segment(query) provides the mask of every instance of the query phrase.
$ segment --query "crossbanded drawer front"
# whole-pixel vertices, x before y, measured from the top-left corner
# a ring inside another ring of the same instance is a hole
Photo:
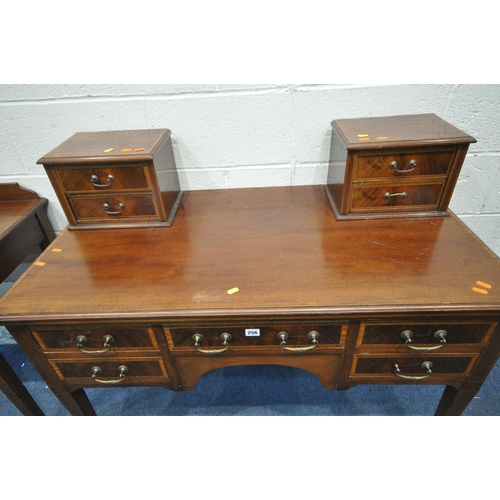
[[[151,383],[168,381],[168,375],[161,357],[156,358],[131,358],[115,359],[111,360],[98,358],[90,360],[55,360],[49,361],[62,381],[97,387],[117,385],[126,385],[130,383],[143,383],[147,382]]]
[[[429,323],[431,322],[386,323],[368,322],[360,324],[357,342],[357,347],[370,346],[400,346],[405,347],[408,337],[410,340],[409,345],[416,347],[434,347],[444,343],[442,350],[460,346],[481,346],[485,344],[499,323],[485,320],[470,323],[458,322]],[[440,342],[443,337],[446,342]]]
[[[148,328],[138,328],[124,329],[74,329],[48,330],[32,329],[33,334],[44,353],[58,353],[72,354],[82,353],[85,355],[90,355],[110,353],[117,351],[122,353],[133,350],[158,351],[159,349],[153,331]]]
[[[115,221],[123,219],[130,219],[140,217],[145,217],[156,218],[156,211],[152,195],[145,194],[143,195],[131,195],[122,194],[114,196],[106,196],[98,197],[94,196],[82,197],[69,197],[69,202],[78,222],[85,221],[103,219],[109,221]]]
[[[311,332],[317,332],[317,344],[315,348],[319,349],[323,346],[334,347],[340,347],[344,345],[348,324],[337,323],[326,325],[291,325],[269,326],[241,327],[185,328],[165,328],[167,338],[172,349],[195,350],[193,336],[200,335],[203,339],[199,344],[199,349],[210,348],[220,348],[224,345],[221,336],[227,332],[230,336],[228,351],[254,347],[279,348],[283,337],[277,337],[283,332],[287,334],[284,347],[296,348],[314,347],[313,339],[316,335]]]
[[[131,190],[148,189],[148,183],[143,166],[139,165],[123,166],[116,166],[110,165],[99,168],[93,166],[74,168],[56,168],[57,175],[64,188],[67,193],[106,191]]]
[[[386,154],[374,153],[366,155],[362,154],[357,154],[354,165],[354,174],[356,179],[383,177],[414,176],[437,175],[447,175],[451,167],[456,151],[456,149],[448,149],[450,150],[404,152],[398,153]]]
[[[370,185],[354,186],[352,191],[351,208],[352,211],[360,210],[367,211],[390,211],[395,209],[420,210],[436,209],[439,204],[444,187],[443,183],[435,184],[423,184],[413,185],[409,184],[389,185]]]
[[[480,354],[449,355],[451,356],[439,355],[434,355],[410,356],[392,356],[388,355],[372,356],[362,356],[354,355],[351,371],[351,376],[363,376],[390,377],[396,380],[414,380],[425,380],[432,381],[433,379],[440,378],[445,375],[468,375]],[[430,370],[430,374],[425,364],[431,362]],[[399,375],[395,374],[399,370]]]

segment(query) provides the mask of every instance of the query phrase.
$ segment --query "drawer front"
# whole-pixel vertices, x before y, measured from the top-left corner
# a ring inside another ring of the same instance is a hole
[[[444,188],[444,184],[427,184],[417,185],[402,184],[386,186],[375,185],[354,186],[352,194],[351,205],[351,210],[376,211],[407,210],[425,210],[437,208]]]
[[[32,332],[44,353],[51,353],[58,352],[73,355],[77,353],[82,353],[86,355],[91,355],[108,353],[111,354],[115,352],[125,353],[132,350],[137,350],[158,351],[159,348],[154,335],[153,331],[147,328],[135,328],[133,329],[104,329],[74,330],[70,329],[50,330],[42,330],[32,329]]]
[[[98,168],[94,167],[68,168],[56,168],[57,175],[64,188],[66,193],[92,192],[99,191],[110,191],[127,190],[148,189],[148,184],[145,172],[145,167],[140,165],[136,165],[124,167],[122,166],[111,165]]]
[[[70,384],[76,384],[83,386],[99,387],[120,385],[168,382],[168,376],[162,358],[142,358],[108,360],[106,359],[96,359],[87,361],[73,360],[63,360],[51,361],[51,364],[63,382]]]
[[[449,172],[456,152],[455,148],[450,150],[404,152],[387,154],[382,154],[378,153],[366,155],[358,154],[354,162],[354,175],[355,179],[364,179],[386,177],[411,176],[440,175],[446,176]]]
[[[358,335],[357,347],[369,346],[392,347],[400,346],[408,349],[423,347],[430,350],[439,346],[445,351],[454,347],[467,346],[483,346],[486,342],[499,323],[485,320],[470,323],[462,322],[454,322],[432,323],[426,322],[390,323],[361,323]]]
[[[364,376],[387,377],[395,381],[407,381],[405,382],[419,381],[432,382],[437,379],[441,381],[447,376],[452,376],[456,375],[467,376],[470,372],[479,355],[480,354],[465,354],[463,355],[452,355],[448,356],[440,355],[404,356],[392,356],[388,355],[372,356],[366,356],[354,355],[351,376]]]
[[[172,350],[182,349],[196,352],[194,335],[202,336],[197,345],[199,350],[212,349],[221,349],[229,345],[228,351],[249,348],[273,348],[282,349],[286,347],[291,349],[296,348],[304,348],[319,349],[323,346],[334,347],[340,347],[344,345],[347,328],[347,324],[338,323],[327,325],[288,325],[256,327],[251,328],[241,327],[191,328],[164,328]],[[221,337],[225,332],[232,336],[225,346]],[[281,332],[285,332],[285,343],[281,346],[283,335],[279,338],[278,336]],[[317,343],[313,342],[316,337]],[[313,332],[317,332],[317,337]]]
[[[157,218],[155,206],[151,195],[116,195],[118,196],[86,197],[70,197],[69,201],[77,221],[93,220],[111,220],[118,221],[124,219],[131,219],[141,217]]]

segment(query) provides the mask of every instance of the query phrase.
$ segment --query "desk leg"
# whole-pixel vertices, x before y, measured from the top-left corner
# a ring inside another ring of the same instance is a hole
[[[4,357],[0,353],[0,389],[5,395],[18,409],[24,416],[43,416],[44,414],[27,390],[12,368],[7,362]]]
[[[95,411],[84,390],[79,389],[72,392],[63,384],[36,342],[28,328],[20,327],[7,327],[8,330],[36,369],[58,399],[71,415],[80,416],[92,416],[96,415]]]
[[[445,389],[434,416],[457,416],[461,415],[478,391],[476,390],[460,390],[448,385]]]

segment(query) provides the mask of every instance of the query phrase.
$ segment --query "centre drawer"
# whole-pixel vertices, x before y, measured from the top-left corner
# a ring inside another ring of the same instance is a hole
[[[358,154],[355,159],[354,164],[354,173],[355,179],[363,179],[385,177],[439,175],[447,175],[451,167],[454,157],[456,153],[456,149],[449,149],[445,150],[435,150],[421,151],[423,150],[393,152],[385,154],[378,152],[372,152],[365,154]]]
[[[89,329],[69,329],[47,330],[35,328],[31,330],[43,352],[50,355],[61,354],[75,356],[75,355],[88,356],[110,355],[116,352],[123,354],[140,351],[159,352],[159,348],[152,329],[144,327],[145,328]]]
[[[66,193],[92,192],[105,190],[108,191],[148,189],[148,183],[145,172],[144,166],[139,164],[134,164],[126,166],[113,165],[95,166],[82,166],[78,168],[59,167],[55,169],[57,176],[63,187]]]
[[[359,330],[356,347],[360,348],[367,347],[377,347],[381,348],[396,347],[435,350],[439,348],[444,351],[458,347],[476,347],[484,346],[499,323],[486,320],[477,320],[469,322],[437,321],[433,322],[413,321],[392,323],[374,322],[361,322]]]
[[[320,349],[324,346],[333,347],[340,347],[344,345],[348,323],[335,323],[318,325],[311,324],[305,325],[291,325],[243,327],[225,326],[205,328],[172,328],[164,327],[171,350],[188,350],[221,349],[228,346],[227,350],[241,350],[247,348],[299,348]]]

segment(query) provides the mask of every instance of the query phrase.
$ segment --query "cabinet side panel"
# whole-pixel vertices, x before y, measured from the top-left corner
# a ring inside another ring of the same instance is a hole
[[[329,163],[328,168],[327,185],[337,209],[341,210],[342,199],[346,169],[347,153],[347,148],[340,136],[335,127],[333,127],[332,131]]]

